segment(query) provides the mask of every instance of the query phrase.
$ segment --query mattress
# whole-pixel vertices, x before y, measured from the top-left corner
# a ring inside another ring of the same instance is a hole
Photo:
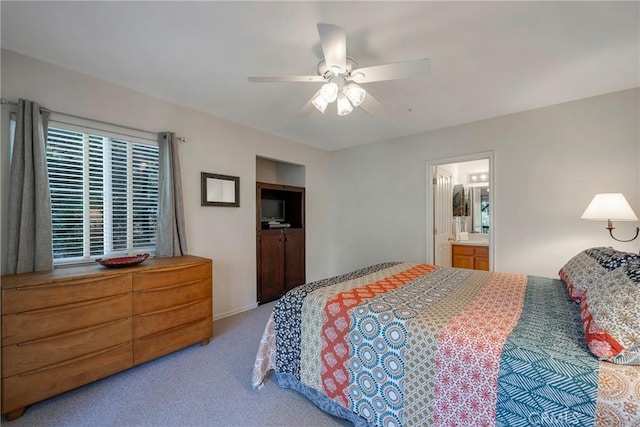
[[[453,425],[563,425],[640,426],[640,366],[629,366],[600,361],[589,352],[584,338],[579,307],[569,299],[566,287],[561,280],[520,274],[477,271],[413,263],[384,263],[294,288],[276,303],[260,343],[252,378],[252,386],[259,389],[272,370],[279,385],[297,390],[327,412],[350,420],[356,425],[394,426]]]

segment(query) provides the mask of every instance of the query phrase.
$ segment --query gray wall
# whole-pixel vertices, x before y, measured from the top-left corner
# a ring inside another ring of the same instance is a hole
[[[190,140],[182,149],[187,225],[191,253],[214,259],[214,317],[221,317],[253,307],[256,299],[255,238],[255,200],[256,156],[304,166],[298,179],[305,181],[307,204],[307,279],[313,280],[385,260],[426,261],[426,162],[493,150],[495,154],[495,268],[499,270],[554,276],[567,259],[586,247],[605,244],[638,252],[639,241],[623,245],[610,239],[602,223],[578,219],[595,192],[623,192],[636,212],[640,215],[640,182],[639,89],[635,89],[455,127],[416,136],[329,153],[213,117],[12,52],[2,50],[2,97],[14,100],[20,97],[35,100],[50,109],[154,131],[171,130]],[[241,208],[200,207],[200,171],[241,176]],[[6,196],[7,149],[6,126],[2,130],[2,201]],[[636,223],[616,223],[620,237],[631,235]]]
[[[11,100],[22,98],[33,100],[52,110],[153,131],[171,130],[190,141],[181,145],[181,157],[189,254],[212,258],[214,267],[213,304],[214,317],[219,318],[254,307],[256,303],[256,254],[255,207],[256,157],[276,159],[298,166],[294,177],[286,177],[306,185],[307,219],[307,278],[311,280],[323,278],[329,272],[328,223],[328,171],[329,153],[295,142],[261,132],[130,90],[9,51],[2,50],[2,97]],[[240,208],[200,207],[200,172],[216,173],[240,177]],[[7,150],[7,142],[3,125],[2,146],[2,184],[3,202],[7,184],[5,163]]]
[[[623,192],[636,213],[640,216],[640,183],[639,88],[453,127],[397,140],[338,151],[331,154],[331,265],[335,274],[377,262],[392,260],[426,261],[426,217],[426,162],[488,151],[495,152],[495,181],[493,214],[495,218],[495,270],[557,277],[557,272],[568,259],[584,248],[601,245],[638,252],[640,240],[626,244],[616,242],[610,238],[603,222],[581,220],[580,216],[596,192]],[[630,238],[637,223],[617,222],[615,233],[622,238]]]

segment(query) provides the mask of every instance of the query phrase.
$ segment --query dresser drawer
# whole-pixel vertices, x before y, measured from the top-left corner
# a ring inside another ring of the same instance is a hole
[[[160,288],[173,285],[188,283],[203,279],[207,279],[211,277],[211,270],[212,266],[210,262],[205,263],[181,265],[142,271],[133,273],[133,290],[136,291],[156,288]]]
[[[132,364],[132,342],[127,342],[86,355],[25,373],[11,376],[2,379],[2,413],[14,411],[41,400],[94,381],[120,371],[130,368]]]
[[[105,276],[91,276],[66,280],[61,280],[2,290],[2,306],[4,314],[9,314],[56,306],[130,292],[131,288],[131,274],[120,274]]]
[[[211,316],[212,312],[211,305],[211,301],[208,297],[199,300],[193,301],[169,308],[134,316],[133,325],[133,337],[138,338],[166,331]]]
[[[489,258],[487,257],[476,257],[475,260],[475,269],[478,270],[489,271]]]
[[[166,286],[137,291],[133,295],[133,313],[134,315],[163,309],[208,297],[212,295],[211,282],[208,278],[198,280],[188,283],[175,284]]]
[[[183,326],[159,333],[138,338],[134,338],[134,366],[188,346],[200,342],[209,340],[212,335],[212,317],[207,318],[196,321]]]
[[[22,373],[58,363],[120,344],[124,342],[132,341],[132,321],[130,317],[103,324],[31,341],[3,347],[2,352],[2,376],[6,377]]]
[[[472,246],[454,245],[453,244],[452,249],[454,255],[466,255],[473,256],[474,254],[474,247]]]
[[[96,325],[131,316],[131,293],[123,294],[58,306],[19,313],[10,314],[2,316],[2,346],[19,343],[72,331]]]
[[[481,246],[477,246],[479,247],[475,247],[475,256],[486,257],[490,256],[489,255],[489,248],[487,247]]]

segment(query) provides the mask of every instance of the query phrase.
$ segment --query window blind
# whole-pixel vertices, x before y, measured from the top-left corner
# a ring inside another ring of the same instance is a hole
[[[47,156],[52,204],[53,242],[54,260],[55,264],[85,261],[100,257],[114,255],[131,255],[142,252],[154,252],[158,196],[158,146],[152,144],[113,138],[95,133],[49,126]]]

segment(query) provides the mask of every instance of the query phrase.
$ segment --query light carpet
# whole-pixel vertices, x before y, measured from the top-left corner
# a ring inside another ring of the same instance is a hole
[[[126,371],[32,405],[21,418],[10,422],[3,418],[2,423],[8,427],[37,426],[269,426],[348,426],[349,422],[326,414],[301,395],[291,390],[280,388],[271,376],[261,390],[253,390],[250,384],[254,360],[262,332],[275,303],[267,303],[255,309],[214,322],[214,337],[207,346],[196,345],[133,368]]]

